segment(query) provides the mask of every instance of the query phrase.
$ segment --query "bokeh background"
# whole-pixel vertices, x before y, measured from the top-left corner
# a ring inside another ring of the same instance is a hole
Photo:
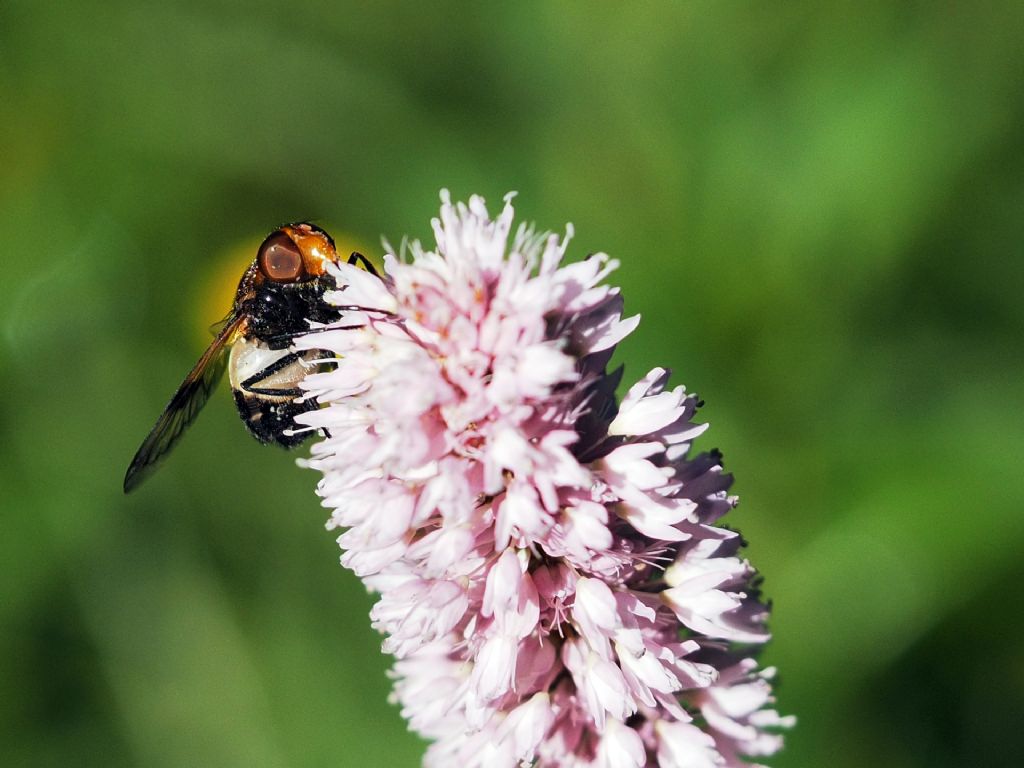
[[[575,256],[602,249],[619,258],[627,308],[645,320],[620,353],[632,379],[660,363],[706,399],[704,448],[721,447],[744,501],[729,521],[743,530],[776,607],[767,661],[781,667],[780,708],[801,720],[775,766],[1024,766],[1024,470],[1024,245],[1024,7],[1018,2],[519,4],[152,1],[57,2],[2,0],[0,17],[0,766],[416,766],[422,747],[387,701],[386,663],[366,616],[372,600],[340,565],[313,490],[317,476],[248,438],[222,390],[163,469],[130,498],[121,495],[122,474],[134,450],[203,346],[256,242],[279,222],[312,218],[377,259],[381,235],[427,237],[442,185],[459,198],[478,191],[496,208],[506,190],[519,190],[518,212],[547,229],[576,224]]]

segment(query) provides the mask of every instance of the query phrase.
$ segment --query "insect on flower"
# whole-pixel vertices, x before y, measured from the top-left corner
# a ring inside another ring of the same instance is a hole
[[[123,482],[126,494],[138,486],[177,442],[187,427],[193,422],[227,367],[230,384],[240,416],[253,436],[261,442],[293,447],[303,442],[307,434],[290,432],[295,415],[318,408],[315,398],[303,398],[299,385],[312,362],[323,356],[319,350],[290,351],[293,339],[310,328],[310,322],[326,323],[338,320],[340,309],[323,301],[324,292],[337,287],[333,276],[327,272],[327,265],[339,263],[333,239],[321,229],[307,222],[281,226],[263,241],[254,260],[241,277],[232,307],[226,318],[215,328],[216,337],[185,378],[133,458]],[[347,263],[360,265],[375,275],[374,268],[361,254],[353,253]]]

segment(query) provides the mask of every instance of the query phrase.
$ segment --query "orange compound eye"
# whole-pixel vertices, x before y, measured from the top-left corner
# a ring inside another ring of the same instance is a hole
[[[279,231],[272,234],[263,242],[258,252],[258,265],[263,274],[272,280],[280,282],[293,282],[303,274],[303,258],[299,249],[286,233]]]

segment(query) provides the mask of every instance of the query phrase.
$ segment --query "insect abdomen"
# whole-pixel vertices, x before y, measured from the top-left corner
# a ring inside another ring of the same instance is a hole
[[[296,415],[318,408],[316,401],[298,401],[293,398],[280,398],[248,393],[240,390],[232,390],[236,405],[247,428],[256,439],[265,444],[275,444],[290,448],[299,445],[310,436],[308,432],[292,434],[285,431],[295,429],[294,419]]]

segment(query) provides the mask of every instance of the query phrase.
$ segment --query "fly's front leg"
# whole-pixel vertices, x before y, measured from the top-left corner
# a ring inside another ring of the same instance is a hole
[[[360,253],[354,251],[347,260],[348,265],[358,265],[362,266],[364,270],[376,277],[379,277],[379,274],[371,262],[364,256]]]

